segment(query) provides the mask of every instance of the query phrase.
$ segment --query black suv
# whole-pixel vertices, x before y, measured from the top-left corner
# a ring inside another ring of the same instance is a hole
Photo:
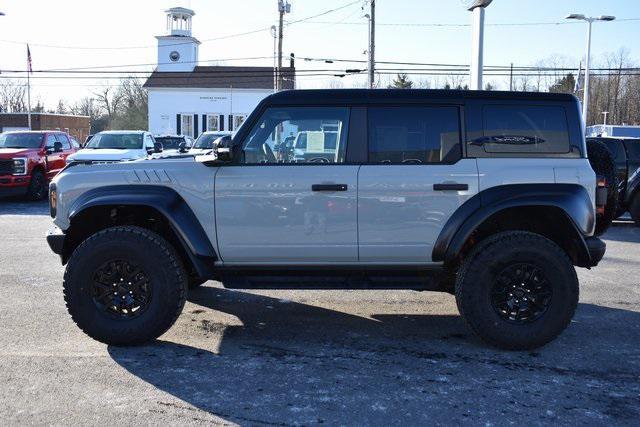
[[[615,165],[615,174],[617,182],[618,198],[618,203],[615,217],[619,217],[628,211],[636,224],[640,225],[640,138],[608,137],[595,137],[586,139],[590,143],[597,141],[605,145],[612,155]]]

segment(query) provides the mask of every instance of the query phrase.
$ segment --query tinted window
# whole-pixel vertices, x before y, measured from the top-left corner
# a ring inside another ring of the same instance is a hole
[[[570,149],[570,144],[565,111],[563,107],[545,106],[525,106],[513,105],[507,106],[493,105],[483,107],[484,137],[476,139],[471,143],[482,145],[487,152],[504,153],[568,153]]]
[[[322,107],[287,107],[283,108],[268,108],[251,131],[244,145],[245,163],[343,163],[346,150],[346,137],[348,125],[349,108]]]
[[[440,107],[381,107],[369,108],[368,115],[369,159],[371,163],[428,163],[453,162],[461,157],[459,122],[458,107],[449,106]]]
[[[142,148],[142,134],[138,133],[99,133],[94,135],[90,141],[86,146],[86,148],[99,149],[138,149]]]
[[[33,133],[5,133],[0,135],[0,148],[38,148],[42,145],[43,134]]]
[[[47,135],[46,144],[46,148],[53,149],[57,140],[54,134],[49,134]]]
[[[61,142],[63,149],[63,150],[67,150],[71,149],[71,146],[69,140],[67,136],[63,134],[57,134],[56,136],[59,142],[60,141]]]
[[[193,147],[199,149],[212,149],[214,141],[221,137],[228,135],[228,133],[202,133],[197,139]]]
[[[640,158],[640,139],[632,139],[634,140],[629,140],[625,141],[625,145],[627,149],[627,152],[629,159],[633,159],[635,161]]]
[[[178,138],[179,137],[156,137],[155,140],[163,145],[163,149],[167,150],[168,149],[178,149],[180,144],[186,140],[182,137]]]

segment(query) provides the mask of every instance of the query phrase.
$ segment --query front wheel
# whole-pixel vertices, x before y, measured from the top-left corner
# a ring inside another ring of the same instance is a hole
[[[141,344],[157,338],[171,327],[183,309],[187,290],[187,277],[179,257],[171,245],[159,235],[143,228],[132,226],[120,226],[103,230],[93,235],[79,245],[71,257],[65,271],[63,288],[67,308],[74,322],[89,336],[101,342],[112,345],[130,345]]]
[[[47,185],[47,181],[44,174],[39,170],[35,170],[32,175],[27,192],[27,199],[34,201],[39,201],[44,199],[47,195],[48,190]]]
[[[459,310],[472,330],[486,342],[500,348],[512,350],[525,350],[540,347],[555,339],[569,324],[577,307],[579,290],[577,276],[571,261],[563,250],[552,241],[538,234],[520,231],[498,233],[481,242],[469,253],[460,270],[456,284],[456,299]]]

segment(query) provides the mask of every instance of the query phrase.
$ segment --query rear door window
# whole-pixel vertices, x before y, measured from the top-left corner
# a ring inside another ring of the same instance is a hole
[[[570,141],[566,113],[564,108],[559,106],[515,105],[487,105],[483,109],[484,136],[476,139],[470,143],[483,146],[486,152],[495,153],[570,153]]]
[[[410,164],[433,163],[453,163],[461,157],[460,136],[460,124],[458,107],[452,106],[418,106],[402,107],[387,106],[368,108],[369,163],[376,164]]]

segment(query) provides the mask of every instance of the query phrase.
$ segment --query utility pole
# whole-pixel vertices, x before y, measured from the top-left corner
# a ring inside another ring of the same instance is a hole
[[[609,113],[608,111],[603,111],[602,113],[604,117],[603,125],[606,125],[607,123],[607,117]]]
[[[483,53],[484,31],[484,19],[485,9],[493,0],[467,0],[466,3],[471,6],[467,9],[473,13],[473,24],[472,57],[470,73],[470,90],[483,90]]]
[[[277,90],[282,90],[283,85],[282,70],[282,54],[283,32],[283,22],[285,13],[290,13],[291,9],[291,6],[288,0],[278,0],[279,21],[278,42],[278,55],[277,78]]]
[[[271,27],[271,34],[273,38],[273,86],[274,92],[277,92],[278,87],[277,58],[277,46],[276,48],[277,40],[277,28],[274,24]]]
[[[511,63],[510,68],[510,85],[509,90],[512,91],[513,89],[513,63]]]
[[[369,20],[369,35],[368,58],[368,82],[369,88],[373,89],[375,85],[375,0],[369,0],[370,5],[370,9],[369,14],[365,15]]]

